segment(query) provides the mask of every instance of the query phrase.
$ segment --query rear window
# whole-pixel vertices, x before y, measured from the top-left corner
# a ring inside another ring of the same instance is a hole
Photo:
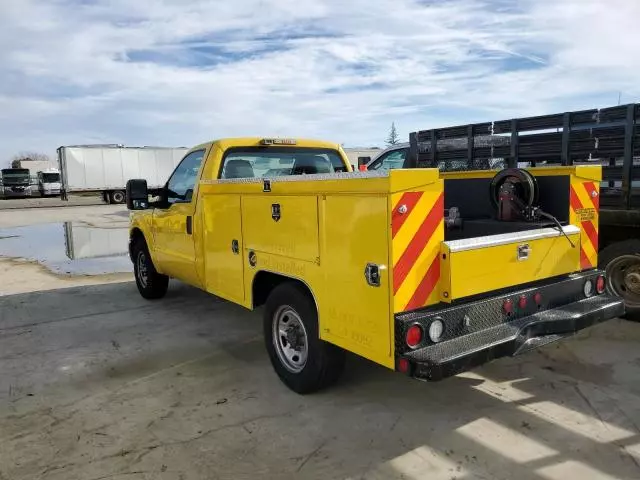
[[[244,178],[269,178],[290,175],[307,175],[345,172],[346,168],[341,157],[337,151],[329,149],[296,148],[259,147],[253,148],[230,149],[225,156],[219,177],[223,179]]]

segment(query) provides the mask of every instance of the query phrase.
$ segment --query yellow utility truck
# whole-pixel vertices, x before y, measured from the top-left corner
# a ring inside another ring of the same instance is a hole
[[[131,209],[130,252],[139,291],[148,300],[164,296],[171,277],[253,310],[264,305],[264,339],[274,369],[287,386],[299,393],[311,392],[332,384],[342,372],[346,350],[418,379],[439,380],[500,357],[519,354],[624,313],[622,301],[605,293],[606,278],[583,257],[595,255],[588,245],[596,238],[600,167],[565,167],[448,172],[435,168],[364,172],[354,172],[338,144],[300,139],[241,138],[210,141],[188,151],[157,198],[149,198],[145,180],[130,180],[127,185],[127,205]],[[569,199],[578,196],[580,209]]]

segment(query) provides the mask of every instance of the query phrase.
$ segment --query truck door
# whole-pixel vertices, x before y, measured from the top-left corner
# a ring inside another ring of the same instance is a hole
[[[196,196],[194,192],[205,150],[199,150],[190,153],[182,160],[171,176],[167,184],[165,208],[156,208],[153,215],[155,252],[159,268],[163,273],[196,286],[201,286],[196,267],[193,234]]]

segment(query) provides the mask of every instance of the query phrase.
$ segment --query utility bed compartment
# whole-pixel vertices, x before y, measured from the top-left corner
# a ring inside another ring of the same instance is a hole
[[[441,247],[441,301],[450,302],[457,299],[551,277],[562,275],[580,270],[580,229],[572,225],[563,227],[564,234],[559,228],[545,228],[514,233],[494,235],[442,242]]]

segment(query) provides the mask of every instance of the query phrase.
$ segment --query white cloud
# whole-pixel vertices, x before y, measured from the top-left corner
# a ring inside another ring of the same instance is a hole
[[[619,90],[625,103],[640,100],[640,61],[634,51],[640,43],[640,29],[634,28],[640,15],[640,2],[622,0],[572,0],[556,1],[463,0],[439,1],[389,0],[340,2],[336,0],[137,1],[24,0],[0,3],[0,164],[18,150],[40,150],[52,153],[59,144],[100,142],[136,145],[189,145],[220,136],[261,135],[312,136],[355,145],[381,144],[393,120],[404,135],[415,129],[616,104]]]

